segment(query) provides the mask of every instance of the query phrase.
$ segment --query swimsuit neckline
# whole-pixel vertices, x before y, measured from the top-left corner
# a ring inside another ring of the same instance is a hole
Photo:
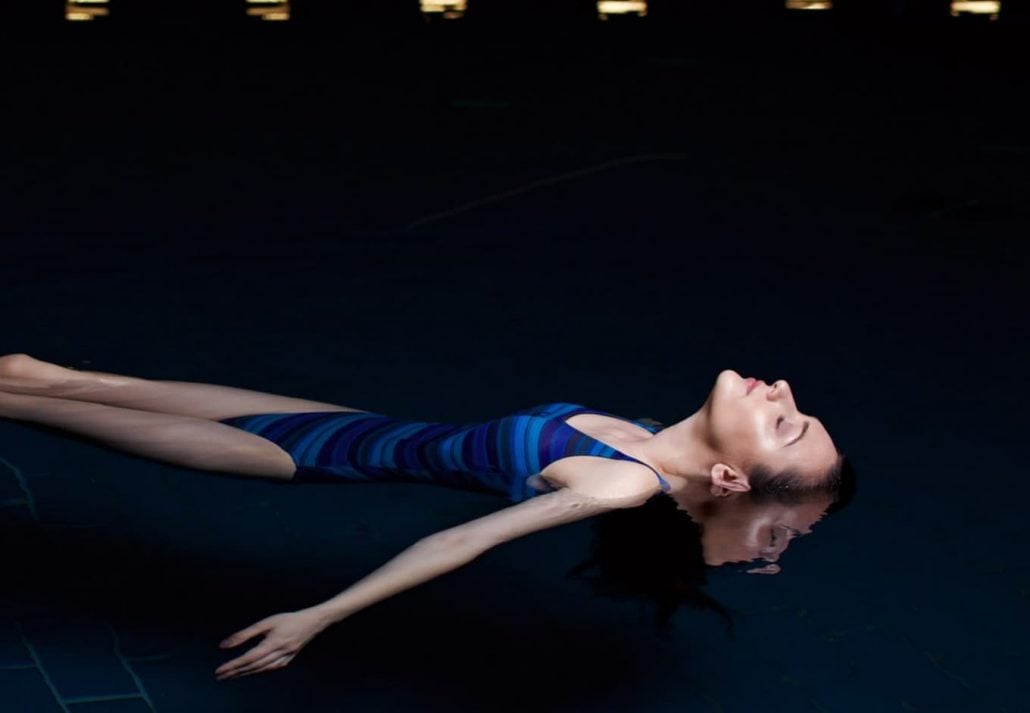
[[[620,450],[616,447],[586,433],[568,423],[567,419],[584,412],[587,412],[611,417],[621,421],[629,422],[651,432],[649,429],[633,420],[578,404],[572,404],[577,407],[578,413],[565,414],[559,418],[561,424],[594,441],[612,450],[627,459],[645,466],[653,471],[658,477],[662,484],[663,490],[667,490],[671,487],[658,470],[635,457]]]

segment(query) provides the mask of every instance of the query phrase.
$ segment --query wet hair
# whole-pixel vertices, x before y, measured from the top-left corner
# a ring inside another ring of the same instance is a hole
[[[846,455],[838,451],[837,459],[828,471],[819,479],[813,479],[791,469],[778,472],[761,465],[751,468],[748,474],[748,481],[750,486],[749,497],[754,504],[763,504],[773,502],[789,505],[794,505],[818,498],[830,497],[832,501],[825,513],[832,514],[846,507],[855,495],[855,475],[852,463]]]
[[[700,527],[671,497],[658,492],[641,506],[608,511],[592,518],[593,536],[589,557],[568,571],[567,576],[587,583],[594,594],[621,600],[635,600],[643,606],[649,603],[655,606],[654,625],[666,634],[673,615],[683,604],[695,609],[713,611],[725,621],[728,635],[733,636],[733,611],[702,590],[707,581],[709,567],[704,561]],[[774,472],[765,468],[756,468],[748,475],[751,486],[748,496],[756,503],[798,504],[820,498],[831,499],[825,516],[839,511],[850,503],[855,494],[855,473],[849,458],[838,450],[838,458],[825,475],[814,482],[793,471]]]

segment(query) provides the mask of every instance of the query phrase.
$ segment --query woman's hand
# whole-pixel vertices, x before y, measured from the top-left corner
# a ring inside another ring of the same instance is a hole
[[[222,665],[215,672],[218,680],[247,675],[268,670],[280,669],[287,665],[306,644],[331,623],[321,611],[313,609],[305,609],[300,611],[277,614],[266,618],[230,636],[219,644],[221,648],[232,648],[261,633],[267,634],[260,643],[245,654]]]

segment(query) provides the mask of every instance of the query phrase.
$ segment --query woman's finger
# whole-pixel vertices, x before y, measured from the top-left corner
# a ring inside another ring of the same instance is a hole
[[[233,647],[270,628],[268,620],[265,619],[229,636],[220,643],[220,647]]]
[[[225,680],[244,677],[250,675],[280,668],[290,659],[281,657],[268,663],[247,668],[236,672],[232,674],[218,677],[218,680]]]
[[[273,646],[262,644],[255,647],[245,654],[222,665],[216,670],[216,674],[233,673],[240,668],[247,666],[253,663],[275,650]]]
[[[287,654],[281,649],[277,649],[256,660],[251,663],[238,668],[233,671],[232,675],[245,675],[276,661]]]
[[[283,655],[279,651],[279,655],[268,660],[263,660],[246,669],[239,672],[235,677],[240,677],[262,672],[268,670],[272,670],[284,667],[293,656],[287,655]]]

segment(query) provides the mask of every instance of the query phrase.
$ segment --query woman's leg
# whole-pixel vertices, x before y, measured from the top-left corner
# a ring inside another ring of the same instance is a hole
[[[287,480],[292,478],[296,468],[290,455],[273,442],[242,430],[206,419],[155,413],[72,400],[0,392],[0,417],[46,425],[75,433],[128,453],[187,468]]]
[[[13,354],[0,357],[0,392],[41,396],[102,404],[155,413],[187,416],[200,419],[219,420],[237,416],[265,413],[291,413],[325,411],[359,411],[348,407],[220,385],[187,382],[154,380],[92,371],[80,371],[41,361],[24,354]]]

